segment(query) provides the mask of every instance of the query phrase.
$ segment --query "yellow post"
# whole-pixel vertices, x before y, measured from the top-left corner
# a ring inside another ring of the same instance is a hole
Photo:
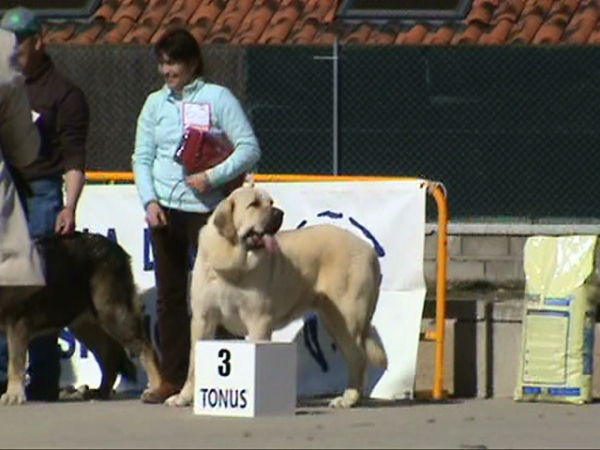
[[[448,202],[445,192],[440,184],[435,184],[433,188],[432,194],[436,202],[438,210],[438,233],[437,250],[436,311],[435,350],[435,362],[434,377],[433,398],[438,400],[444,398],[444,358],[445,336],[446,302],[447,304],[447,266],[448,262],[447,247]]]

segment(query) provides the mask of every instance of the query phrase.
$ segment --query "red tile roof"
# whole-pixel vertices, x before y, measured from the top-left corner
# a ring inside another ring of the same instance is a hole
[[[154,43],[166,28],[176,25],[187,25],[196,38],[203,43],[316,44],[331,43],[337,34],[341,42],[369,44],[546,44],[570,43],[575,44],[594,44],[600,42],[600,0],[473,0],[472,8],[464,20],[449,22],[428,22],[394,21],[373,23],[365,22],[345,22],[335,16],[341,0],[105,0],[88,22],[45,22],[45,38],[48,43],[94,44],[99,43]]]

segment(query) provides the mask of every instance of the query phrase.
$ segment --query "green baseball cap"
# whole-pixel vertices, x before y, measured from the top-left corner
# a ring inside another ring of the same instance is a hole
[[[4,14],[0,23],[0,27],[6,30],[14,32],[17,38],[36,34],[42,32],[42,25],[40,20],[32,10],[22,7],[17,7],[7,10]]]

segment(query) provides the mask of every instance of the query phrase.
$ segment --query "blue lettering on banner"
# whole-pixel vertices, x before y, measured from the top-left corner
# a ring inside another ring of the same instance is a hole
[[[343,213],[339,213],[327,210],[325,211],[323,211],[317,214],[317,217],[328,217],[334,219],[339,219],[343,218]]]
[[[349,217],[349,222],[361,231],[365,237],[371,241],[378,256],[379,257],[385,257],[385,251],[381,245],[378,241],[368,229],[353,218],[353,217]]]
[[[309,313],[304,318],[303,332],[304,344],[307,350],[324,373],[328,372],[329,366],[319,341],[318,332],[318,319],[315,314]],[[386,253],[383,247],[370,230],[365,226],[360,223],[353,217],[348,217],[348,221],[352,226],[360,231],[372,244],[379,258],[384,257]],[[344,219],[344,213],[328,210],[324,210],[315,215],[319,218],[324,217],[336,220]],[[303,220],[295,227],[298,229],[302,228],[308,224],[308,220]],[[379,281],[381,285],[382,276]],[[335,352],[335,346],[332,346],[332,347]]]
[[[110,227],[107,229],[106,236],[106,237],[114,242],[118,242],[116,230],[114,227]],[[81,230],[85,233],[89,233],[89,228],[86,227]]]
[[[114,228],[108,228],[107,233],[107,238],[111,240],[116,243],[117,242],[118,242],[117,238],[116,229]]]
[[[67,348],[64,352],[61,347],[61,359],[70,359],[73,355],[75,351],[76,343],[75,339],[71,332],[65,329],[63,329],[60,334],[59,339],[63,341],[67,344]]]
[[[380,243],[375,237],[365,226],[360,223],[353,217],[349,217],[348,220],[351,225],[359,230],[373,245],[378,257],[385,257],[385,251],[383,247]],[[317,213],[316,217],[326,217],[337,220],[344,218],[344,214],[340,212],[335,212],[328,210],[327,210]],[[308,222],[307,220],[303,220],[295,227],[298,229],[304,227]]]
[[[200,397],[201,408],[241,409],[245,409],[247,406],[247,389],[217,388],[211,388],[203,387],[198,390]]]
[[[64,350],[60,349],[60,357],[63,359],[70,359],[74,355],[76,347],[77,342],[75,337],[72,332],[67,329],[63,329],[59,335],[59,339],[66,343],[68,349]],[[80,341],[80,358],[84,359],[88,358],[88,350]]]
[[[145,228],[143,234],[143,269],[145,272],[154,271],[154,262],[152,257],[152,253],[151,234],[149,228]],[[188,258],[188,267],[190,271],[193,267],[196,255],[196,254],[190,247]]]

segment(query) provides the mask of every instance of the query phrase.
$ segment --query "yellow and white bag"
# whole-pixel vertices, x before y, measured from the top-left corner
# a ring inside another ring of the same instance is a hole
[[[522,352],[514,399],[521,401],[542,401],[580,404],[592,401],[592,383],[594,328],[598,288],[595,264],[597,236],[571,236],[557,237],[535,236],[527,239],[524,250],[524,267],[526,279],[524,315],[522,329]]]

